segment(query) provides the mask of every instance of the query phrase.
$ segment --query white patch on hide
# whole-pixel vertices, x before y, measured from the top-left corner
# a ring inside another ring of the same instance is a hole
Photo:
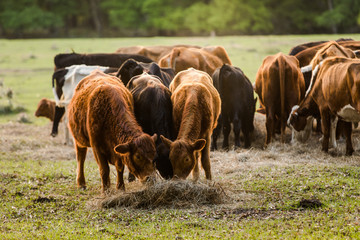
[[[347,122],[359,122],[360,120],[360,112],[358,111],[349,104],[345,106],[341,109],[341,110],[337,112],[337,115],[341,117],[342,119],[343,120]]]

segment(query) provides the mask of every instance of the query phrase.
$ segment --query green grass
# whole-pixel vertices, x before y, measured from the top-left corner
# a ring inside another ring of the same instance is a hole
[[[281,52],[288,53],[291,48],[296,45],[304,42],[331,39],[336,39],[340,37],[359,39],[359,34],[351,35],[311,35],[277,36],[238,36],[216,37],[198,37],[166,38],[162,37],[146,38],[118,38],[96,39],[44,39],[22,40],[0,40],[0,80],[2,79],[6,87],[13,89],[15,93],[14,98],[15,103],[25,108],[32,122],[40,125],[47,122],[40,119],[36,119],[33,115],[38,102],[42,97],[53,98],[51,87],[51,77],[54,65],[52,60],[57,53],[71,52],[73,50],[80,53],[90,53],[103,52],[110,53],[115,51],[120,47],[136,45],[159,45],[190,44],[203,46],[214,45],[221,45],[225,47],[234,65],[240,67],[250,79],[251,81],[255,81],[255,75],[265,56]],[[16,119],[16,115],[4,116],[0,114],[0,123]]]
[[[144,210],[124,209],[99,209],[88,206],[100,195],[100,180],[97,164],[93,161],[87,161],[85,170],[88,189],[78,190],[75,183],[75,174],[76,162],[64,160],[60,161],[49,160],[49,156],[44,156],[40,159],[33,159],[23,148],[41,149],[41,143],[31,141],[30,146],[23,140],[10,146],[11,151],[0,151],[0,239],[244,239],[360,239],[360,164],[348,164],[345,158],[339,158],[339,163],[320,164],[307,162],[290,165],[271,165],[255,168],[245,168],[230,179],[215,176],[215,181],[230,181],[234,194],[245,194],[249,196],[245,199],[239,200],[231,207],[225,206],[208,206],[186,209],[148,209]],[[72,48],[77,52],[114,52],[118,47],[134,45],[153,45],[192,44],[204,46],[211,45],[221,45],[226,48],[234,65],[240,67],[253,82],[256,72],[265,56],[279,52],[288,53],[291,47],[304,42],[349,37],[359,40],[360,34],[353,35],[265,36],[236,36],[209,38],[200,37],[186,38],[61,39],[31,40],[0,40],[0,76],[6,88],[11,88],[14,93],[13,101],[15,105],[24,107],[33,125],[45,126],[49,120],[35,118],[33,114],[39,100],[43,97],[52,98],[51,83],[51,75],[53,71],[53,57],[59,52],[70,52]],[[298,206],[302,199],[317,199],[324,205],[318,208],[308,209]],[[17,114],[0,114],[0,125],[17,119]],[[0,136],[0,145],[7,144],[8,140]]]
[[[233,181],[245,192],[255,193],[253,198],[233,209],[210,207],[191,209],[157,209],[153,210],[115,209],[95,209],[87,206],[98,196],[100,186],[96,163],[92,161],[87,162],[85,170],[89,189],[83,191],[77,190],[74,183],[75,175],[75,162],[69,161],[23,160],[15,154],[15,158],[7,154],[0,162],[0,192],[1,198],[0,239],[118,239],[174,239],[179,236],[185,239],[230,239],[249,238],[253,239],[266,238],[283,238],[322,239],[326,238],[339,239],[356,239],[360,237],[359,228],[360,200],[359,167],[340,167],[333,165],[324,167],[308,166],[302,171],[300,166],[269,168],[261,168],[246,172],[252,178],[240,176]],[[301,198],[317,198],[323,203],[323,207],[307,210],[296,205]]]

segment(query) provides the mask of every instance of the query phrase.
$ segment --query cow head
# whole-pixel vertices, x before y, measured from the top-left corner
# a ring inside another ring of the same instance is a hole
[[[300,106],[296,105],[295,106],[294,105],[290,114],[287,122],[289,126],[293,128],[297,131],[301,131],[304,130],[304,129],[307,124],[307,116],[302,116],[298,111],[299,107]]]
[[[55,106],[55,102],[52,101],[44,98],[43,99],[42,98],[38,104],[37,111],[36,109],[35,116],[38,117],[46,117],[53,121],[54,117]]]
[[[194,141],[196,142],[191,142],[182,140],[178,140],[172,141],[168,139],[161,135],[161,139],[164,144],[170,149],[169,157],[173,168],[173,172],[174,178],[186,179],[187,177],[193,169],[197,160],[196,157],[196,153],[204,148],[207,140],[201,139]]]
[[[156,151],[155,146],[155,142],[157,138],[156,134],[150,137],[148,134],[142,134],[142,135],[126,143],[120,144],[115,147],[114,150],[116,153],[125,157],[125,163],[129,169],[129,171],[133,174],[143,182],[147,179],[147,177],[153,174],[154,172],[153,160],[155,157]]]
[[[124,84],[125,86],[129,82],[132,77],[139,75],[143,73],[144,69],[138,62],[132,59],[128,59],[130,60],[125,61],[120,67],[116,75],[116,77],[120,78]]]

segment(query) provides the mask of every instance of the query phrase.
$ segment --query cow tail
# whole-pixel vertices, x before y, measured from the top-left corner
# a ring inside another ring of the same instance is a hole
[[[281,57],[278,60],[279,67],[280,93],[281,111],[280,121],[281,127],[281,141],[284,142],[284,135],[285,123],[282,119],[286,119],[285,112],[285,71],[285,67],[284,62],[285,60],[283,56],[279,56]]]

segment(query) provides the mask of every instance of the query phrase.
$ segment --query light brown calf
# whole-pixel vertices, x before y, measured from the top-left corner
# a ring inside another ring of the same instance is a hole
[[[195,182],[199,177],[198,159],[201,154],[201,162],[207,179],[211,180],[210,149],[211,137],[213,130],[216,126],[221,109],[221,102],[219,94],[212,84],[212,79],[207,73],[190,68],[177,74],[170,85],[170,89],[172,93],[173,113],[174,125],[175,129],[178,134],[176,140],[172,141],[166,138],[161,135],[161,139],[170,150],[170,160],[172,164],[174,177],[185,179],[192,171]]]

